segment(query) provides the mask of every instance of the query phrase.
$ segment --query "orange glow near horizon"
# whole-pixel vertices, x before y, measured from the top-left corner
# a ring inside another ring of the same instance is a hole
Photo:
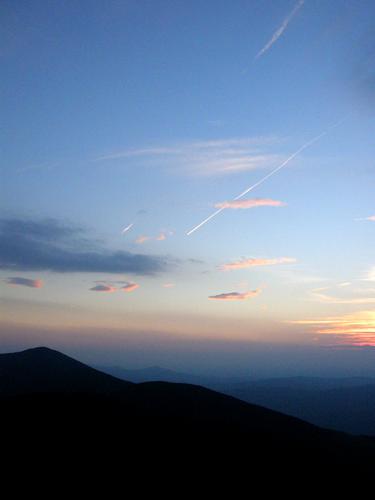
[[[341,316],[327,318],[319,320],[311,320],[293,321],[292,324],[312,325],[315,333],[326,336],[332,336],[335,344],[339,344],[347,346],[355,346],[359,347],[368,346],[375,346],[375,311],[363,311],[355,313]]]

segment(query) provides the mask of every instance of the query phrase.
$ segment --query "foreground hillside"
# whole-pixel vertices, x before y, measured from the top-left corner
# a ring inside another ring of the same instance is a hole
[[[355,464],[364,467],[375,462],[375,448],[372,440],[325,430],[297,419],[195,385],[154,382],[137,384],[125,382],[87,366],[60,353],[46,348],[38,348],[16,353],[0,355],[0,399],[2,428],[8,430],[7,437],[12,443],[38,443],[38,447],[53,447],[54,451],[68,447],[80,448],[80,454],[93,447],[101,453],[110,453],[119,448],[126,454],[157,452],[162,456],[174,456],[177,460],[193,450],[199,458],[215,459],[228,460],[240,451],[246,454],[246,464],[282,465],[305,464],[336,466]]]

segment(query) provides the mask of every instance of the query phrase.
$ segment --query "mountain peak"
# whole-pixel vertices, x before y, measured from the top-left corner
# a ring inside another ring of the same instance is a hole
[[[22,351],[8,354],[0,354],[0,392],[34,393],[43,392],[102,392],[122,390],[131,384],[120,380],[110,375],[105,374],[62,353],[44,346],[40,346]]]
[[[20,353],[27,354],[27,353],[34,354],[50,354],[61,355],[63,354],[58,351],[45,346],[38,346],[36,347],[30,348],[12,354],[22,354]]]

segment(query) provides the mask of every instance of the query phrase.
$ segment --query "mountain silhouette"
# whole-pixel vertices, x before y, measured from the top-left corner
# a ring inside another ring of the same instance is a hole
[[[79,446],[80,453],[94,448],[104,454],[112,453],[116,447],[131,455],[143,450],[157,450],[164,456],[182,456],[199,450],[199,459],[215,460],[219,457],[238,456],[238,449],[246,453],[246,463],[268,466],[273,463],[280,467],[284,464],[326,464],[330,467],[355,464],[364,467],[375,462],[374,440],[322,429],[298,419],[239,400],[199,386],[164,382],[130,383],[105,374],[56,351],[46,348],[36,348],[17,353],[0,355],[0,397],[2,425],[7,429],[12,444],[19,442],[42,446],[64,449]]]
[[[109,392],[123,389],[129,382],[120,381],[114,377],[94,369],[59,352],[45,347],[38,347],[15,353],[0,354],[0,394],[8,394],[43,392]]]

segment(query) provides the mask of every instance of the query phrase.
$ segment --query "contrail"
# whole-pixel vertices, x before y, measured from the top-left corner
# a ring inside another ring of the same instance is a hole
[[[302,146],[295,152],[285,160],[277,167],[257,182],[238,195],[233,201],[239,200],[243,197],[248,193],[260,185],[283,168],[304,150],[312,145],[324,136],[328,134],[331,130],[337,127],[343,123],[347,118],[346,116],[345,118],[331,126],[325,131],[320,134],[309,141]],[[197,230],[225,209],[224,206],[213,213],[199,224],[186,233],[188,236]]]
[[[288,16],[286,17],[281,25],[272,36],[265,46],[259,51],[255,58],[256,60],[260,57],[272,47],[272,46],[279,38],[283,33],[292,19],[297,13],[304,4],[304,0],[300,0],[295,6]]]
[[[134,223],[131,223],[122,230],[122,234],[126,233],[128,231],[133,227]]]

